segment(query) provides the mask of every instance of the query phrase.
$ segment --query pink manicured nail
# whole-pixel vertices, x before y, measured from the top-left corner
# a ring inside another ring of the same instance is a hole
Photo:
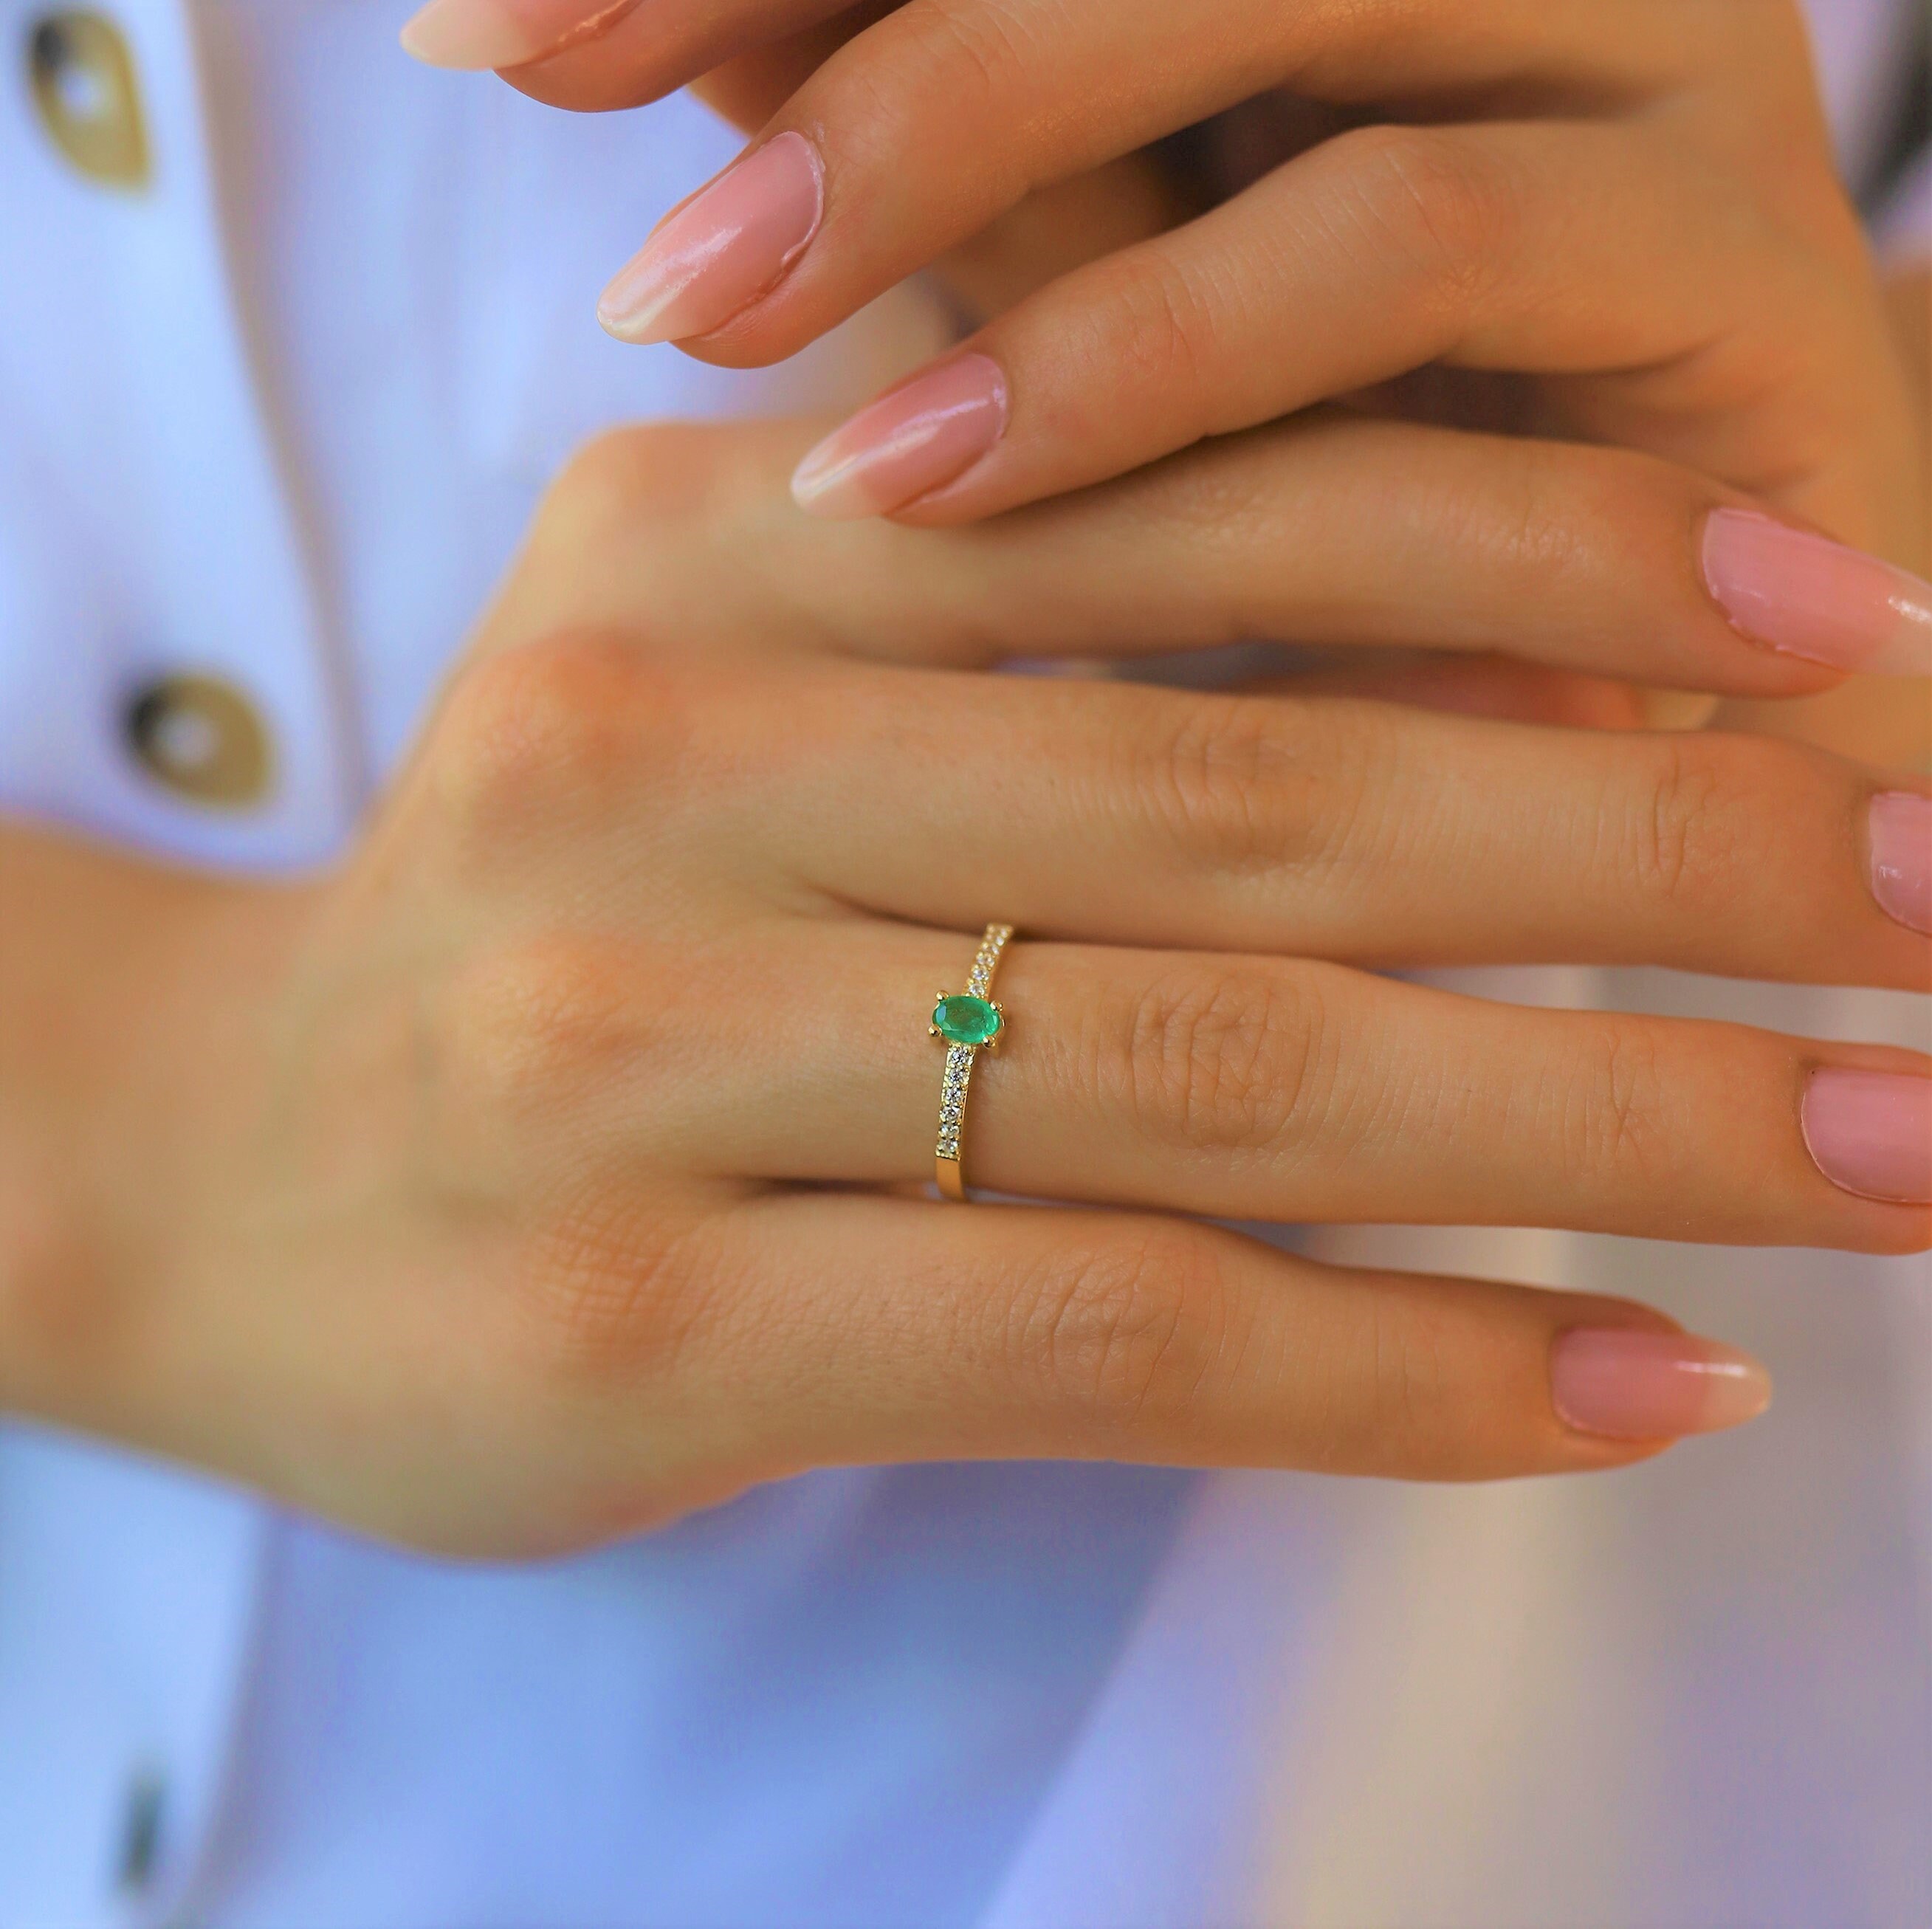
[[[958,478],[998,442],[1007,426],[1008,400],[1005,378],[998,364],[984,356],[968,353],[923,371],[860,410],[805,457],[792,478],[792,492],[800,508],[827,518],[848,519],[889,513]]]
[[[812,145],[796,132],[787,131],[740,160],[659,224],[642,250],[610,282],[598,302],[598,319],[608,334],[633,344],[686,340],[716,331],[771,290],[807,248],[820,226],[824,200],[822,165]]]
[[[1932,1078],[1835,1067],[1816,1070],[1808,1082],[1801,1108],[1803,1136],[1816,1165],[1833,1184],[1866,1198],[1904,1203],[1932,1203]]]
[[[634,0],[430,0],[404,26],[400,39],[405,51],[430,66],[477,71],[520,65],[601,32],[632,8]]]
[[[1932,674],[1932,584],[1876,557],[1754,512],[1725,508],[1714,511],[1706,520],[1702,545],[1702,568],[1708,589],[1735,626],[1749,638],[1779,651],[1840,669],[1905,676]]]
[[[1911,792],[1881,794],[1872,800],[1868,818],[1870,885],[1878,903],[1890,916],[1915,931],[1932,935],[1932,799]]]
[[[1552,1402],[1562,1421],[1580,1432],[1625,1439],[1664,1439],[1720,1430],[1746,1422],[1762,1413],[1771,1402],[1772,1384],[1766,1369],[1750,1354],[1693,1335],[1626,1329],[1575,1329],[1559,1335],[1551,1349],[1550,1374]]]

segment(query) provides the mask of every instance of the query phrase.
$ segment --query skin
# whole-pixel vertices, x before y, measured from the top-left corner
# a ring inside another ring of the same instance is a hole
[[[822,229],[775,287],[685,352],[730,366],[782,359],[910,272],[933,268],[980,323],[964,344],[1004,370],[1012,416],[1000,445],[956,482],[896,512],[921,523],[971,520],[1121,471],[1166,452],[1324,401],[1570,445],[1612,442],[1678,464],[1922,574],[1932,566],[1924,272],[1880,282],[1834,169],[1801,13],[1792,0],[1508,0],[1473,11],[1460,0],[1226,0],[1178,10],[1162,0],[917,0],[844,9],[820,0],[652,0],[504,77],[539,100],[584,111],[630,106],[689,82],[763,143],[786,131],[810,140],[825,170]],[[1736,704],[1720,719],[1915,768],[1932,758],[1932,702],[1856,679],[1799,704]],[[1646,708],[1679,725],[1712,714],[1670,700]]]
[[[689,352],[737,365],[789,356],[875,295],[1007,218],[1040,188],[1068,183],[1210,116],[1239,111],[1188,184],[1211,204],[1162,231],[1064,268],[1011,302],[970,342],[1007,371],[1015,412],[1000,449],[924,514],[959,520],[1118,472],[1180,446],[1431,366],[1520,378],[1514,412],[1548,433],[1618,441],[1686,462],[1872,549],[1923,542],[1922,488],[1903,380],[1856,220],[1835,179],[1800,14],[1786,0],[1507,1],[1473,16],[1457,0],[1328,0],[1285,10],[1271,0],[1219,0],[1207,16],[1151,0],[927,0],[827,16],[805,40],[787,40],[800,10],[749,0],[697,8],[670,1],[615,16],[604,32],[509,76],[538,98],[574,108],[626,105],[699,79],[766,140],[789,130],[810,140],[826,166],[824,226],[782,282]]]
[[[1121,482],[973,529],[803,530],[782,488],[806,437],[782,429],[628,434],[586,451],[554,490],[522,562],[380,816],[338,872],[298,889],[212,884],[21,830],[0,835],[0,884],[30,937],[0,948],[0,1404],[188,1458],[379,1534],[466,1552],[536,1553],[628,1531],[803,1466],[878,1459],[1054,1454],[1454,1478],[1609,1467],[1657,1450],[1571,1432],[1550,1406],[1550,1345],[1570,1328],[1669,1324],[1630,1304],[1320,1268],[1174,1215],[1468,1218],[1897,1252],[1925,1244],[1928,1215],[1827,1185],[1796,1129],[1804,1080],[1820,1064],[1922,1070],[1909,1055],[1641,1018],[1492,1009],[1366,976],[1363,966],[1566,957],[1893,987],[1924,984],[1925,944],[1878,913],[1862,880],[1860,825],[1878,778],[1838,758],[1750,736],[1582,736],[1549,724],[1635,722],[1626,686],[1652,680],[1791,717],[1859,690],[1745,644],[1696,590],[1691,546],[1714,501],[1760,499],[1909,563],[1922,562],[1924,482],[1907,370],[1829,166],[1791,9],[1762,0],[1487,9],[1480,41],[1444,1],[1238,8],[1220,36],[1090,8],[1026,61],[961,0],[853,15],[665,1],[512,79],[566,105],[622,105],[698,75],[748,124],[806,128],[827,162],[827,225],[774,294],[690,350],[724,362],[772,360],[926,260],[978,304],[1019,405],[999,459],[920,518],[959,524],[1213,440]],[[922,1019],[992,915],[1025,927],[1000,982],[1013,1034],[976,1081],[970,1157],[987,1184],[1073,1202],[1057,1212],[924,1202],[937,1062]],[[1262,633],[1312,639],[1330,653],[1292,698],[986,680],[999,656],[1165,649]],[[1322,233],[1366,189],[1397,245],[1329,257]],[[1147,141],[1222,110],[1188,168]]]
[[[1494,1006],[1371,975],[1363,966],[1566,957],[1897,988],[1924,982],[1928,945],[1876,908],[1858,854],[1874,775],[1816,750],[1748,736],[1583,732],[1330,695],[1288,698],[984,675],[999,656],[1112,648],[1130,558],[1164,545],[1178,574],[1157,619],[1204,638],[1299,589],[1293,558],[1213,572],[1222,528],[1189,512],[1198,493],[1294,487],[1306,424],[1203,451],[1108,488],[977,529],[816,528],[789,512],[784,480],[811,431],[788,425],[627,431],[592,446],[553,488],[515,571],[375,822],[337,872],[298,887],[212,883],[20,829],[0,839],[0,890],[34,908],[33,940],[0,951],[0,1403],[208,1466],[367,1531],[462,1553],[539,1553],[634,1529],[803,1467],[879,1460],[1059,1455],[1456,1478],[1608,1468],[1659,1450],[1572,1432],[1551,1406],[1550,1348],[1570,1328],[1670,1324],[1640,1305],[1486,1283],[1334,1270],[1179,1215],[1553,1224],[1669,1238],[1907,1252],[1932,1239],[1932,1212],[1841,1192],[1810,1163],[1798,1125],[1804,1081],[1820,1065],[1932,1071],[1912,1054],[1652,1017]],[[968,1158],[977,1181],[1066,1205],[928,1202],[939,1059],[924,1020],[994,915],[1023,927],[999,983],[1012,1034],[976,1076]],[[1736,686],[1766,667],[1683,588],[1658,606]],[[1484,641],[1524,655],[1582,646],[1490,582]],[[1435,598],[1425,573],[1402,623],[1426,636]]]

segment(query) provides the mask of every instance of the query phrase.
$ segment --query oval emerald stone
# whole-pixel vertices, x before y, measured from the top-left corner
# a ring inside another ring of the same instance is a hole
[[[1002,1028],[1003,1019],[997,1008],[988,1000],[969,994],[953,994],[941,998],[934,1012],[932,1022],[944,1038],[952,1043],[972,1046],[984,1045],[994,1038]]]

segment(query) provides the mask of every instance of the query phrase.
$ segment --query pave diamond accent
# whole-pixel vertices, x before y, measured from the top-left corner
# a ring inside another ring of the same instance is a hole
[[[1005,947],[1013,935],[1014,928],[1008,923],[988,926],[968,977],[968,989],[969,994],[983,1000],[988,996],[993,976]]]

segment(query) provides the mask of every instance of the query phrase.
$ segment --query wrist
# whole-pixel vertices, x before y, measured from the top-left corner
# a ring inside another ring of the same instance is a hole
[[[230,884],[148,866],[34,833],[0,830],[0,886],[20,938],[0,961],[0,1408],[113,1434],[147,1434],[140,1410],[162,1394],[179,1280],[194,1269],[222,1214],[218,1196],[260,1082],[268,1018],[308,894],[300,890]]]

